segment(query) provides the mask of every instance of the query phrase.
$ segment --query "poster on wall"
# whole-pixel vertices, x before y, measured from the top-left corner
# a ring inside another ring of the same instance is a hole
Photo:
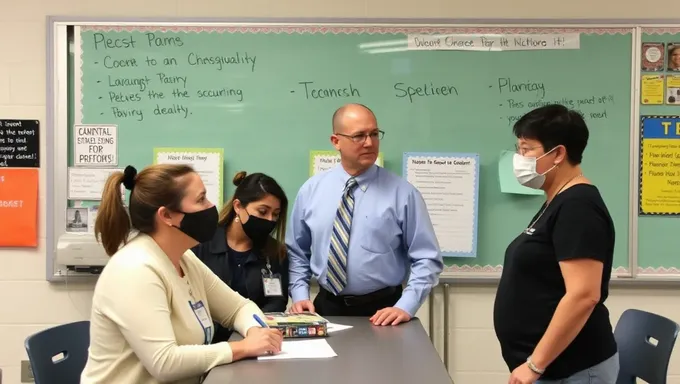
[[[0,168],[0,247],[36,247],[38,243],[38,208],[39,186],[39,170],[35,168],[11,169]]]
[[[200,176],[206,188],[206,197],[218,207],[222,208],[223,195],[224,150],[220,148],[154,148],[154,164],[186,164],[192,166]]]
[[[441,252],[444,257],[476,257],[477,249],[477,234],[479,187],[479,155],[471,153],[418,153],[409,152],[404,153],[403,176],[418,189],[424,200],[438,240]]]
[[[0,168],[36,168],[40,167],[40,149],[39,120],[14,120],[0,119]]]
[[[666,104],[671,105],[680,105],[680,75],[666,75],[666,93],[667,95]]]
[[[641,76],[641,85],[640,92],[642,105],[664,105],[664,74],[647,74]]]
[[[641,67],[642,71],[661,71],[664,69],[665,59],[665,50],[664,43],[660,42],[646,42],[642,43],[641,52]]]
[[[75,125],[73,130],[74,150],[74,166],[79,167],[114,167],[118,165],[118,136],[117,125]]]
[[[639,211],[639,215],[680,215],[680,116],[641,116],[640,133],[640,159]]]

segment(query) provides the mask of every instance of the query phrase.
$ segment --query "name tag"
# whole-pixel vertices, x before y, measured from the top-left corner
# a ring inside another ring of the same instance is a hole
[[[277,276],[275,277],[263,277],[263,281],[264,293],[265,296],[283,296],[282,290],[281,279]]]
[[[199,301],[195,303],[190,303],[192,310],[204,331],[204,344],[210,344],[212,340],[213,336],[213,323],[202,301]]]

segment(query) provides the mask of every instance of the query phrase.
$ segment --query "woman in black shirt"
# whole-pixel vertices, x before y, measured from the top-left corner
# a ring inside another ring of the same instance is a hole
[[[257,173],[246,176],[246,172],[238,172],[232,180],[237,187],[231,200],[222,208],[218,227],[212,239],[195,247],[192,251],[222,280],[241,295],[253,301],[265,312],[284,312],[288,302],[288,260],[286,256],[285,234],[288,200],[283,190],[273,178],[261,173]],[[232,331],[224,328],[219,324],[215,324],[215,334],[212,343],[227,341]]]
[[[585,122],[579,113],[560,105],[550,105],[530,111],[516,123],[513,130],[518,140],[513,166],[515,175],[521,184],[544,191],[547,199],[538,212],[507,248],[501,277],[494,305],[494,328],[500,343],[503,357],[511,372],[509,384],[517,384],[561,382],[570,384],[591,383],[615,384],[619,368],[618,355],[608,311],[603,302],[607,299],[614,252],[615,229],[607,208],[597,188],[583,175],[580,165],[589,134]]]

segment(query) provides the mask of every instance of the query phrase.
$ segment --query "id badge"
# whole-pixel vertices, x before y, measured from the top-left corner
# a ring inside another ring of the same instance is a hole
[[[281,282],[279,275],[273,275],[269,277],[263,276],[263,281],[264,295],[268,297],[275,296],[282,296],[283,294]]]
[[[199,301],[195,303],[190,303],[192,309],[195,315],[204,331],[205,338],[204,340],[205,344],[209,344],[212,342],[213,334],[213,324],[211,319],[202,301]]]

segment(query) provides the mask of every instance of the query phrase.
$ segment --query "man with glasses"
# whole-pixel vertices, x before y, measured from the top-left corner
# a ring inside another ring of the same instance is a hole
[[[340,154],[341,162],[338,166],[310,178],[299,190],[293,209],[286,237],[290,269],[290,289],[293,302],[292,312],[312,311],[324,316],[365,316],[375,325],[396,325],[412,318],[437,283],[443,267],[443,262],[430,218],[424,201],[418,190],[404,179],[375,164],[384,132],[379,129],[375,115],[368,107],[358,104],[349,104],[338,109],[333,116],[331,142]],[[313,303],[310,299],[309,284],[312,276],[319,282],[320,290]],[[408,276],[406,287],[402,289],[402,284]]]

